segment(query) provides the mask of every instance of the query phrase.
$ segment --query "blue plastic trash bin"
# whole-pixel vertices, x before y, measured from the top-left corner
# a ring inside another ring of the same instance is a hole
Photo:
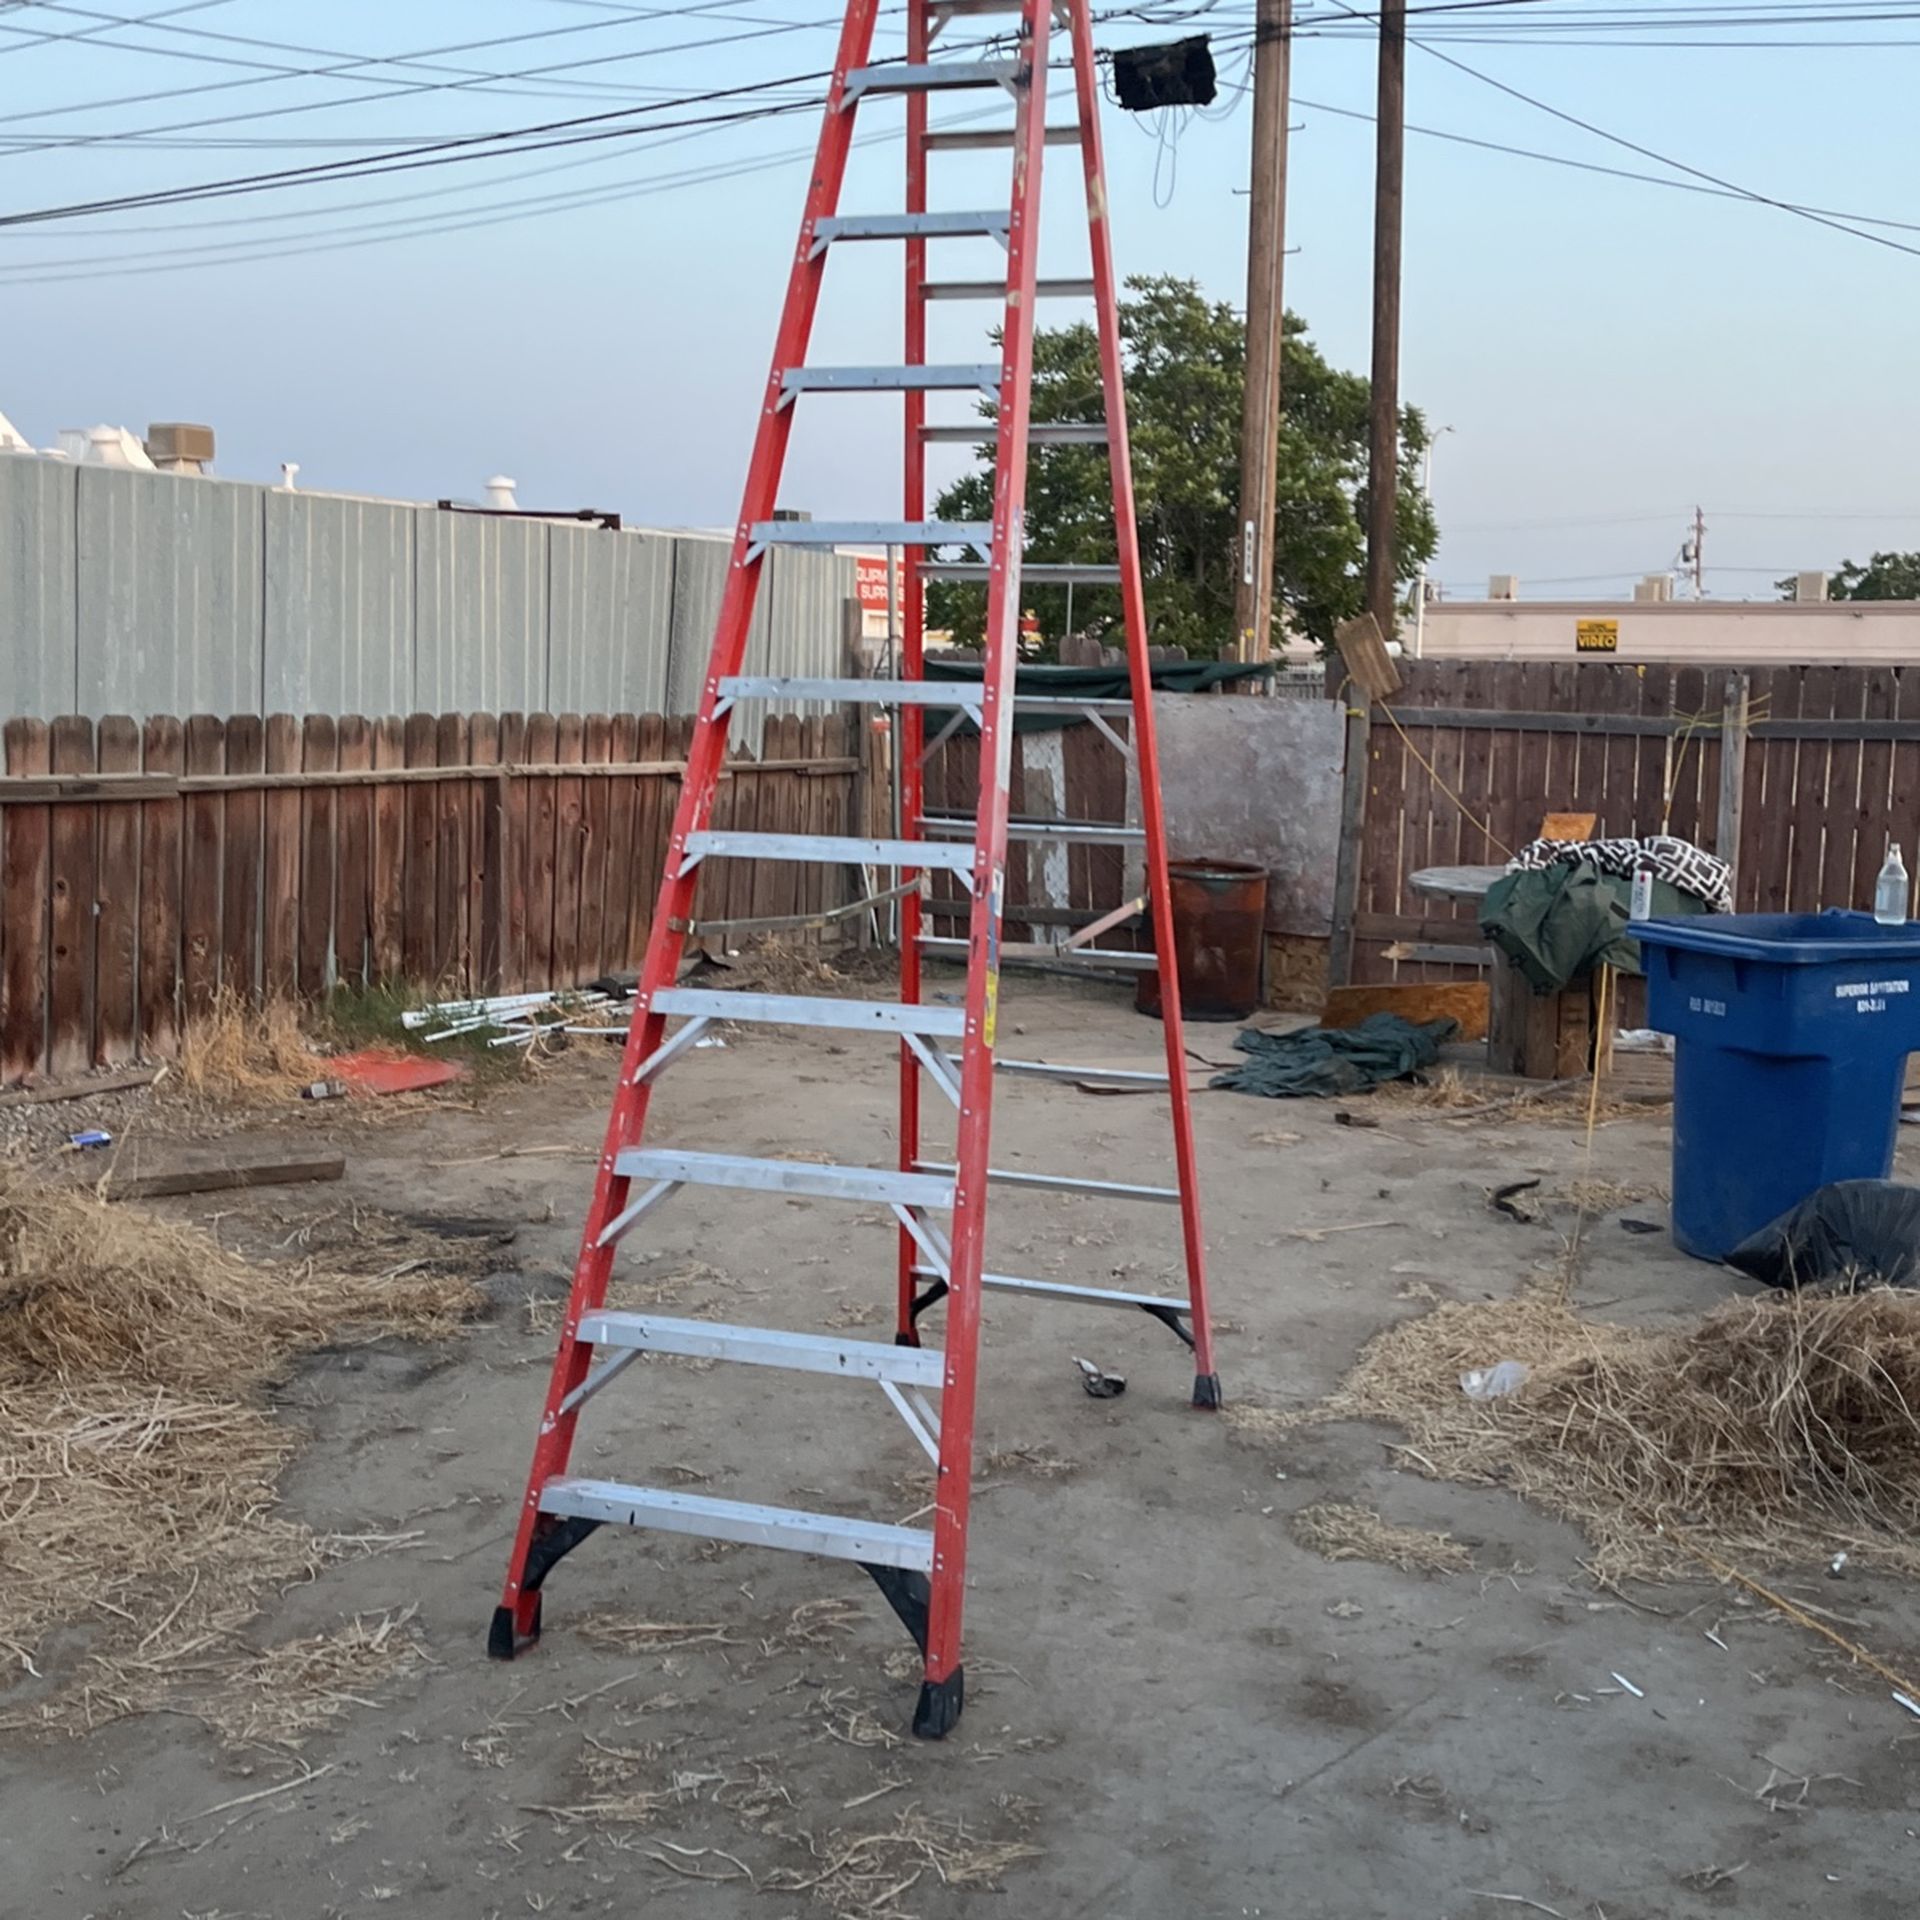
[[[1672,1161],[1672,1222],[1675,1242],[1687,1253],[1718,1261],[1745,1237],[1830,1181],[1890,1175],[1907,1055],[1920,1047],[1920,924],[1879,925],[1866,913],[1835,910],[1822,913],[1709,916],[1633,924],[1647,974],[1650,1024],[1676,1037]]]

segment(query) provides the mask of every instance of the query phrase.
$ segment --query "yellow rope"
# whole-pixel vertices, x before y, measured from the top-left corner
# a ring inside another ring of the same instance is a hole
[[[1686,1549],[1722,1578],[1737,1583],[1797,1624],[1825,1638],[1909,1698],[1920,1699],[1920,1689],[1863,1647],[1817,1619],[1790,1601],[1682,1535],[1675,1535]]]
[[[1510,859],[1514,852],[1494,834],[1489,820],[1477,817],[1461,796],[1452,788],[1415,744],[1390,706],[1381,700],[1378,707],[1386,716],[1408,751],[1427,773],[1437,787],[1461,812],[1468,822],[1480,830],[1491,846]]]

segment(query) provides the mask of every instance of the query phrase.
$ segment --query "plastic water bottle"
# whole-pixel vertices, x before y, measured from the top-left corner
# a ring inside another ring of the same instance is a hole
[[[1876,880],[1874,899],[1874,918],[1881,925],[1901,925],[1907,920],[1910,885],[1900,848],[1896,842],[1890,841],[1885,861]]]

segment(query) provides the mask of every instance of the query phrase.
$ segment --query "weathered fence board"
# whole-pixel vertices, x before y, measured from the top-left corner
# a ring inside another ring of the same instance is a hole
[[[641,963],[693,723],[657,715],[419,714],[406,718],[256,715],[8,721],[0,786],[0,1081],[174,1054],[182,1022],[226,990],[245,995],[407,982],[457,993],[568,986]],[[720,790],[723,817],[762,831],[854,833],[871,773],[860,763],[861,736],[841,717],[771,720],[760,760],[735,758]],[[836,908],[861,896],[860,876],[834,867],[714,860],[703,874],[701,912],[741,919]]]

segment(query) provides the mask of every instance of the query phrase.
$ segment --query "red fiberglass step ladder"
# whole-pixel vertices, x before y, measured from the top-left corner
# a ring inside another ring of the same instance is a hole
[[[1131,701],[1036,701],[1051,709],[1108,706],[1129,715],[1143,826],[1080,830],[1140,842],[1158,953],[1173,947],[1088,0],[911,0],[906,61],[868,65],[878,0],[851,0],[839,46],[661,891],[490,1653],[505,1659],[540,1630],[542,1583],[560,1558],[602,1524],[644,1527],[854,1560],[870,1572],[925,1656],[914,1731],[939,1738],[962,1712],[961,1636],[982,1291],[1147,1310],[1194,1350],[1194,1406],[1217,1407],[1178,996],[1164,994],[1167,1074],[1106,1077],[1164,1080],[1171,1098],[1177,1187],[1140,1186],[989,1167],[998,990],[1001,940],[1021,582],[1066,577],[1118,584],[1124,605]],[[582,1404],[649,1351],[876,1381],[938,1468],[931,1529],[595,1480],[568,1472]],[[897,1334],[892,1345],[606,1309],[616,1244],[684,1184],[887,1206],[898,1219]],[[962,946],[923,935],[918,887],[903,896],[899,1001],[890,1003],[682,988],[675,985],[701,863],[730,857],[892,868],[909,887],[934,870],[960,875],[970,895],[964,1007],[922,1001],[922,951]],[[897,1167],[828,1165],[643,1144],[650,1096],[662,1073],[716,1019],[899,1036],[901,1102]],[[886,840],[711,830],[709,822],[734,709],[761,699],[863,702],[898,710],[904,818],[921,836]],[[903,623],[904,679],[887,681],[747,677],[742,670],[764,557],[774,544],[904,546],[910,571]],[[1129,1200],[1174,1202],[1182,1211],[1187,1295],[1172,1299],[982,1272],[990,1181]],[[904,520],[832,524],[775,520],[773,508],[801,395],[900,391],[905,409]],[[1110,451],[1118,567],[1022,568],[1028,445],[1105,442]],[[904,241],[906,265],[905,365],[824,367],[807,359],[827,259],[843,242]],[[1104,389],[1105,422],[1030,422],[1035,298],[1053,295],[1095,301]],[[953,524],[925,519],[925,445],[984,440],[983,423],[928,424],[926,395],[946,390],[993,398],[997,452],[992,522]],[[838,212],[857,106],[888,93],[906,99],[906,212]],[[983,579],[988,603],[984,675],[977,687],[921,677],[926,578]],[[1092,249],[1089,280],[1038,281],[1035,251],[1044,148],[1080,146]],[[926,708],[963,709],[981,733],[982,790],[972,823],[927,819],[921,798]],[[945,151],[1012,149],[1011,203],[984,211],[928,211],[927,161]],[[953,365],[926,361],[928,302],[971,298],[999,302],[1005,318],[998,361]],[[1014,105],[1011,130],[932,131],[928,96],[958,88],[1004,89]],[[929,59],[930,42],[952,18],[1017,13],[1010,57]],[[1005,247],[1003,279],[929,281],[927,247],[965,235]],[[1048,43],[1057,16],[1070,38],[1076,121],[1047,125]],[[921,1157],[921,1076],[958,1109],[953,1163]],[[919,1319],[944,1300],[945,1348],[920,1345]],[[986,553],[985,563],[939,564],[935,551],[956,546]],[[1015,836],[1044,838],[1044,824],[1016,822]]]

